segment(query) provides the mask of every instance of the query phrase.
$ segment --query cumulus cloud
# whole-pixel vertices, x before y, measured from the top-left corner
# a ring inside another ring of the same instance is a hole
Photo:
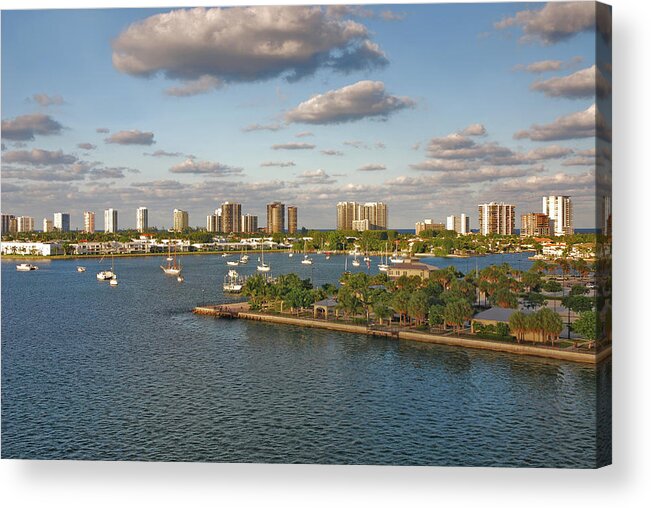
[[[321,152],[323,155],[332,156],[343,156],[343,152],[342,152],[338,150],[331,149],[327,149],[325,150],[321,150]]]
[[[479,123],[475,123],[470,125],[461,131],[461,134],[465,136],[485,136],[487,132],[485,126]]]
[[[62,96],[60,95],[49,96],[49,95],[42,93],[32,95],[32,100],[38,104],[43,107],[48,107],[54,105],[61,105],[65,102]]]
[[[76,146],[84,150],[93,150],[97,148],[97,146],[93,144],[86,142],[82,143],[80,143]]]
[[[583,61],[582,56],[576,56],[567,61],[557,60],[545,60],[533,62],[527,65],[519,64],[512,69],[515,71],[523,71],[535,74],[541,74],[547,72],[562,70],[569,68]]]
[[[36,135],[52,135],[59,134],[63,128],[61,124],[48,115],[38,113],[19,116],[13,119],[6,120],[2,120],[1,126],[2,138],[15,141],[29,141],[34,140]]]
[[[368,172],[371,171],[382,171],[387,169],[385,164],[378,164],[370,163],[358,168],[358,171]]]
[[[385,119],[391,114],[402,109],[414,107],[415,101],[407,97],[400,97],[386,94],[384,83],[377,81],[361,81],[342,88],[314,96],[286,113],[285,118],[287,122],[291,122],[315,124],[325,124],[349,122],[367,118],[378,118]]]
[[[196,79],[184,81],[182,85],[168,88],[164,91],[167,95],[179,97],[185,97],[206,94],[219,88],[224,84],[221,80],[213,76],[207,75],[203,75]]]
[[[260,164],[261,167],[279,167],[283,168],[288,167],[292,167],[296,164],[292,161],[265,161]]]
[[[223,82],[251,82],[283,76],[292,81],[315,73],[320,67],[345,72],[356,69],[369,69],[385,66],[388,61],[381,49],[371,41],[369,32],[365,26],[352,20],[333,15],[321,7],[287,6],[259,6],[249,7],[180,9],[152,16],[132,24],[113,41],[112,64],[121,72],[134,76],[145,77],[162,74],[169,79],[191,81],[210,76]]]
[[[170,152],[163,150],[154,150],[156,151],[150,153],[148,152],[144,152],[143,155],[148,156],[159,158],[160,157],[179,157],[183,156],[183,153],[179,152]],[[191,159],[195,157],[189,157]]]
[[[299,179],[306,183],[322,185],[323,184],[332,184],[337,182],[322,169],[319,169],[314,171],[306,171],[297,176]]]
[[[559,117],[550,124],[542,125],[535,124],[528,130],[523,130],[519,131],[514,134],[514,139],[523,139],[527,138],[536,141],[548,141],[583,138],[588,138],[597,136],[605,140],[610,141],[611,137],[611,130],[607,125],[604,117],[598,110],[595,103],[585,110]]]
[[[541,10],[526,10],[517,12],[514,16],[505,18],[494,24],[495,28],[500,30],[512,27],[520,27],[524,35],[520,38],[521,42],[529,42],[538,41],[544,45],[549,45],[570,39],[577,34],[597,29],[608,43],[611,38],[611,12],[608,6],[591,2],[577,2],[548,2]]]
[[[109,137],[105,139],[106,143],[125,145],[150,145],[155,144],[153,132],[144,132],[137,130],[131,130],[127,131],[120,131],[113,134]]]
[[[308,131],[302,131],[304,132],[300,132],[295,135],[296,138],[311,137],[315,135],[312,132]]]
[[[284,127],[281,125],[276,123],[274,124],[253,124],[242,128],[243,132],[266,131],[277,131],[282,129]]]
[[[101,128],[96,128],[96,132],[99,133],[109,133],[110,131],[109,129],[104,127],[99,127]]]
[[[580,70],[568,76],[551,78],[547,80],[539,80],[532,83],[530,87],[532,90],[539,91],[550,97],[561,97],[574,99],[595,97],[604,98],[610,95],[612,88],[609,80],[605,78],[599,69],[594,65],[588,68]]]
[[[51,151],[39,149],[33,149],[30,151],[7,151],[2,154],[2,161],[5,163],[19,163],[42,166],[42,165],[63,164],[71,164],[77,161],[76,157],[68,154],[64,154],[62,150],[55,151]]]
[[[282,144],[276,144],[271,147],[274,150],[309,150],[314,149],[316,145],[307,143],[286,143]]]
[[[226,165],[218,162],[202,161],[197,161],[193,159],[188,159],[183,162],[171,167],[169,172],[180,174],[200,174],[220,177],[236,175],[240,175],[244,169]]]
[[[92,163],[81,161],[76,161],[70,164],[62,163],[57,163],[32,169],[18,168],[11,167],[3,169],[3,178],[23,180],[30,180],[48,182],[67,182],[80,181],[88,179],[96,180],[99,179],[110,179],[123,178],[125,172],[130,168],[120,167],[101,167],[96,163]]]

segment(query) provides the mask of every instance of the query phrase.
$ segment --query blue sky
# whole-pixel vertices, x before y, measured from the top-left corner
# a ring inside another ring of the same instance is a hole
[[[576,227],[593,227],[595,133],[585,129],[585,115],[593,115],[595,72],[608,82],[608,62],[595,62],[595,44],[608,49],[584,6],[567,4],[577,22],[567,26],[568,12],[542,3],[363,6],[362,8],[292,8],[269,30],[267,10],[94,9],[2,12],[2,212],[34,216],[38,224],[55,211],[70,211],[73,227],[81,227],[82,211],[117,208],[121,227],[133,226],[138,205],[150,208],[150,224],[169,228],[174,208],[188,209],[192,226],[205,226],[205,217],[224,201],[241,201],[244,213],[258,214],[263,225],[265,204],[275,199],[299,206],[299,227],[334,228],[338,200],[384,201],[389,204],[389,227],[407,228],[425,217],[444,222],[453,213],[469,213],[472,227],[477,228],[477,204],[493,200],[516,203],[517,214],[541,210],[541,197],[549,193],[572,194]],[[610,103],[610,88],[603,84],[599,106]],[[309,22],[297,28],[292,24],[310,9]]]

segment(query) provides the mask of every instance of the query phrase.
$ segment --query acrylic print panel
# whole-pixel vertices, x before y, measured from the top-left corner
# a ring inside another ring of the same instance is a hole
[[[294,6],[2,11],[2,458],[592,468],[610,464],[611,302],[611,10],[593,2],[471,4]]]

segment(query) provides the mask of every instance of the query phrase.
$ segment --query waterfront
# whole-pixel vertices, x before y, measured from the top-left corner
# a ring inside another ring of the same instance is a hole
[[[14,261],[2,261],[2,457],[255,462],[289,462],[586,467],[595,465],[596,376],[610,377],[610,360],[596,368],[557,361],[515,357],[504,354],[390,340],[330,331],[284,327],[252,322],[202,319],[189,313],[192,307],[204,301],[215,303],[230,301],[221,294],[221,282],[227,270],[225,259],[214,256],[191,256],[183,259],[185,284],[164,276],[158,267],[162,258],[127,258],[114,260],[120,283],[116,289],[95,280],[95,272],[110,262],[86,261],[87,273],[75,272],[76,261],[39,262],[41,270],[31,273],[16,273]],[[343,268],[345,258],[316,256],[314,266],[301,266],[299,256],[272,254],[265,256],[275,274],[294,271],[321,284],[334,281]],[[530,264],[526,254],[477,258],[479,270],[486,264],[507,262],[526,270]],[[462,270],[475,268],[475,259],[426,259],[440,267],[453,265]],[[255,273],[254,257],[248,266],[237,268],[244,274]]]

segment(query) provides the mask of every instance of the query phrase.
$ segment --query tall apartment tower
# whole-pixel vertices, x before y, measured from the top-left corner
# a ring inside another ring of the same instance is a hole
[[[529,213],[521,216],[521,224],[520,235],[523,237],[546,237],[551,235],[551,225],[553,225],[553,221],[545,213]]]
[[[258,216],[254,215],[247,214],[242,217],[242,232],[247,233],[256,233],[258,229]]]
[[[179,232],[183,231],[189,227],[189,216],[188,212],[178,209],[174,209],[173,214],[173,230]]]
[[[461,214],[460,216],[454,215],[447,216],[446,223],[446,229],[449,230],[455,231],[456,233],[465,235],[471,233],[470,226],[470,217],[465,214]]]
[[[95,233],[95,212],[89,211],[84,211],[83,214],[83,232],[88,233]]]
[[[62,212],[54,212],[54,228],[62,232],[70,232],[70,214]]]
[[[386,204],[382,202],[370,202],[357,206],[358,215],[355,220],[369,220],[369,229],[380,229],[382,230],[387,229],[388,219],[388,209]]]
[[[53,232],[54,230],[53,221],[49,219],[45,218],[43,220],[43,232],[46,233]]]
[[[17,224],[17,232],[30,232],[34,230],[34,218],[26,216],[21,216],[16,218]]]
[[[274,202],[267,205],[267,224],[266,228],[268,234],[285,232],[285,223],[284,219],[285,213],[285,205],[280,202]]]
[[[356,217],[357,204],[354,202],[339,202],[337,205],[337,230],[352,230],[353,226],[352,224],[354,220],[357,220]]]
[[[10,233],[11,226],[12,222],[16,220],[14,215],[12,214],[3,214],[5,213],[1,214],[1,229],[0,234],[4,235]]]
[[[512,235],[515,228],[515,205],[509,204],[492,202],[479,205],[479,230],[482,235],[496,234],[505,235]]]
[[[116,233],[118,230],[118,210],[110,208],[104,211],[104,231],[107,233]]]
[[[206,230],[209,232],[217,232],[218,230],[217,226],[218,220],[218,216],[215,214],[211,214],[206,216]]]
[[[554,223],[554,229],[553,234],[557,237],[574,233],[573,220],[573,210],[571,198],[568,196],[546,196],[542,198],[542,213],[548,216]]]
[[[138,207],[136,213],[136,228],[140,233],[144,232],[148,230],[148,209],[145,207]]]
[[[242,231],[241,218],[241,203],[234,203],[226,202],[222,204],[221,211],[221,232],[226,233],[238,233]]]
[[[288,233],[292,234],[297,232],[298,221],[297,216],[297,206],[287,206],[287,227]]]

